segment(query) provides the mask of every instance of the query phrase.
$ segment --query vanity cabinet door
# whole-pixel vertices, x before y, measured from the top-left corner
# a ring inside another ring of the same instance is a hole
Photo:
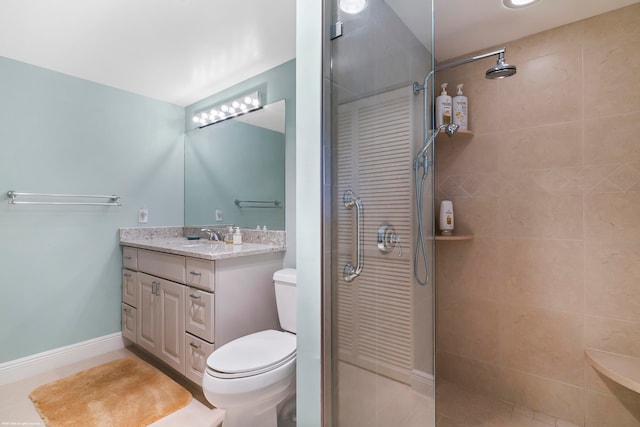
[[[185,332],[185,346],[186,362],[185,373],[186,377],[197,384],[201,385],[203,376],[206,369],[206,363],[209,356],[214,350],[214,345],[191,335]]]
[[[123,269],[122,282],[122,301],[127,304],[133,307],[137,307],[137,300],[138,294],[136,284],[136,272],[128,269]]]
[[[193,288],[187,288],[185,301],[186,331],[194,335],[211,343],[214,342],[214,294]]]
[[[137,344],[153,354],[157,354],[159,346],[160,320],[159,298],[155,295],[161,279],[142,273],[138,273],[136,277],[138,294],[137,321]]]
[[[129,304],[122,303],[122,324],[121,328],[123,337],[135,343],[136,343],[137,339],[137,326],[137,316],[136,309],[128,305]]]
[[[159,291],[157,297],[159,301],[160,333],[159,350],[157,354],[159,358],[182,374],[184,374],[185,361],[184,358],[185,353],[184,340],[185,322],[184,313],[184,302],[185,286],[162,279],[156,279],[160,281]]]

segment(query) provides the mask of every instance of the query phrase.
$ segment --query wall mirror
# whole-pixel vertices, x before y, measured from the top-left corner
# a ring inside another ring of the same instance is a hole
[[[266,227],[271,230],[285,230],[285,100],[280,100],[253,112],[202,128],[189,131],[185,134],[185,226],[222,225],[232,224],[245,228]]]

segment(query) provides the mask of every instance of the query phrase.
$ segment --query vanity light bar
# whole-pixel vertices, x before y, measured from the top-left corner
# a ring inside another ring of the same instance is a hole
[[[192,121],[199,127],[204,127],[234,117],[262,108],[260,92],[256,91],[224,103],[213,106],[193,116]]]

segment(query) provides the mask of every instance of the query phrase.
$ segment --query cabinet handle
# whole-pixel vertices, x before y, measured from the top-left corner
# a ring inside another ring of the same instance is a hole
[[[189,274],[193,276],[200,276],[203,274],[198,272],[192,271],[191,270]]]
[[[201,299],[201,296],[200,295],[190,294],[189,296],[193,299]]]
[[[122,310],[126,313],[129,313],[130,309],[129,308],[125,308]]]
[[[189,345],[194,348],[199,348],[202,347],[198,344],[194,344],[193,342],[190,342]]]
[[[130,278],[133,276],[129,273],[124,273],[124,275],[123,273],[124,277]]]
[[[158,296],[159,296],[159,289],[160,283],[156,281],[153,281],[152,284],[152,294]]]

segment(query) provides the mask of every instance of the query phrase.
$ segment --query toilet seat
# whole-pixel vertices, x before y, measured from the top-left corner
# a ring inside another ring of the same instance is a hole
[[[228,343],[213,352],[207,360],[207,374],[223,379],[243,378],[258,375],[275,369],[288,363],[296,357],[296,336],[290,333],[272,330],[267,330],[241,337]]]

